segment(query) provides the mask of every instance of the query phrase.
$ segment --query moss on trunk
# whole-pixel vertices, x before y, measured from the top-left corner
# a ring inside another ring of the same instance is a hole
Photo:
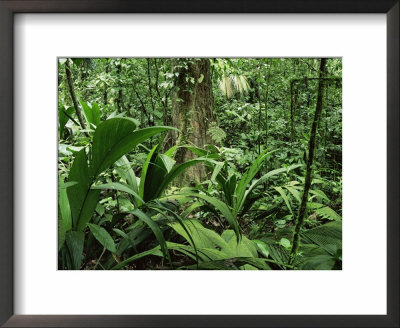
[[[203,148],[206,144],[212,144],[213,142],[208,133],[211,123],[216,123],[216,115],[214,109],[214,101],[210,71],[210,63],[209,59],[201,58],[194,58],[192,59],[180,59],[175,61],[175,69],[174,73],[178,73],[175,80],[175,88],[172,97],[172,117],[173,125],[182,131],[180,135],[173,133],[172,136],[173,143],[179,146],[186,145],[192,145]],[[187,170],[181,178],[180,184],[188,184],[192,182],[204,180],[206,173],[204,167],[200,165],[196,165]],[[196,157],[193,153],[185,148],[178,148],[175,154],[175,159],[178,163],[182,163]]]

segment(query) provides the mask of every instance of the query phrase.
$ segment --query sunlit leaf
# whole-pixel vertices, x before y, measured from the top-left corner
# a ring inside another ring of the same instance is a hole
[[[101,123],[96,130],[93,139],[91,163],[91,175],[95,177],[97,176],[121,157],[126,154],[139,144],[154,135],[175,128],[167,127],[150,127],[135,131],[137,126],[134,120],[127,118],[112,118]]]

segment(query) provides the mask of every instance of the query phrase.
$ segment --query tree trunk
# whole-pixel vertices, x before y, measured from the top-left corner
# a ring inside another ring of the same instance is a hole
[[[272,61],[270,58],[268,61],[267,82],[267,84],[265,98],[265,102],[264,100],[265,106],[265,148],[268,148],[268,128],[269,122],[268,113],[269,93],[271,70]],[[266,161],[266,164],[267,172],[269,172],[269,161]],[[264,187],[267,188],[268,184],[268,178],[264,183]]]
[[[104,96],[103,94],[104,101],[103,99],[104,105],[107,105],[108,101],[108,86],[105,82],[104,85]],[[110,66],[109,59],[106,59],[107,63],[106,62],[106,66],[105,70],[107,76],[110,70]]]
[[[294,105],[293,86],[294,81],[291,81],[290,84],[290,125],[291,129],[290,139],[292,143],[294,140],[294,119],[294,109],[295,103]]]
[[[294,234],[293,239],[292,248],[290,253],[289,264],[293,264],[297,252],[299,241],[300,231],[302,227],[306,213],[307,203],[309,191],[311,186],[312,176],[312,167],[314,158],[316,139],[317,130],[318,124],[321,114],[323,107],[323,92],[325,82],[323,78],[325,75],[326,63],[326,59],[322,57],[320,64],[320,68],[318,90],[316,108],[313,121],[311,130],[311,134],[309,142],[309,151],[307,163],[304,190],[297,220]]]
[[[173,126],[177,127],[181,132],[178,137],[178,133],[172,133],[171,136],[174,144],[179,146],[188,144],[203,148],[205,145],[213,143],[208,131],[212,123],[216,124],[216,115],[214,109],[214,101],[210,71],[210,60],[203,58],[199,59],[179,59],[174,62],[175,66],[174,73],[179,73],[175,80],[175,87],[172,96],[172,120]],[[180,180],[180,184],[186,184],[191,181],[203,181],[207,173],[202,165],[196,165],[188,169]],[[175,159],[178,164],[189,160],[196,157],[192,152],[185,148],[177,148],[175,155]]]
[[[270,58],[268,61],[267,84],[265,98],[265,141],[266,148],[268,145],[268,106],[269,96],[270,78],[270,73],[272,62]]]
[[[257,81],[257,96],[259,109],[258,112],[258,121],[257,128],[258,132],[257,141],[258,148],[257,149],[259,155],[261,152],[261,123],[262,107],[261,103],[260,86],[260,82]],[[261,65],[261,60],[259,60],[259,63],[256,69],[258,72],[257,79],[258,81],[260,77]],[[259,170],[258,174],[262,173]]]
[[[69,89],[70,95],[72,99],[76,115],[77,115],[78,119],[79,122],[82,128],[82,129],[86,129],[84,122],[79,105],[74,91],[72,78],[71,73],[71,66],[70,68],[69,58],[65,63],[65,68],[67,80],[67,82]],[[89,135],[86,131],[85,134],[86,136],[90,136]]]
[[[121,64],[122,58],[121,58],[117,65],[117,75],[119,80],[118,85],[118,95],[116,100],[117,108],[119,113],[123,111],[121,103],[122,103],[122,93],[121,76],[121,72],[122,68]]]

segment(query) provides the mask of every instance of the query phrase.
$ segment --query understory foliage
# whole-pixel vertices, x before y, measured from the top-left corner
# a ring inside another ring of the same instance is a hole
[[[341,59],[327,59],[323,72],[320,59],[306,58],[281,59],[277,58],[182,59],[154,58],[59,59],[58,88],[59,147],[58,152],[58,267],[63,270],[130,270],[134,269],[175,270],[340,270],[342,266],[342,213]],[[178,88],[193,96],[188,110],[201,111],[196,105],[197,90],[207,84],[211,92],[210,109],[215,119],[202,134],[209,144],[197,144],[189,138],[192,129],[199,125],[189,126],[185,137],[171,116],[183,100],[172,97]],[[206,60],[208,70],[204,73],[197,71],[194,79],[190,72],[194,62]],[[205,171],[204,179],[196,180],[191,172],[200,169]],[[313,163],[308,162],[311,139],[315,142]],[[306,207],[304,220],[299,226],[299,211],[302,205]],[[320,95],[321,117],[315,118],[318,94]],[[304,194],[307,169],[310,173],[309,190]],[[177,158],[183,151],[189,154],[183,162]],[[316,133],[311,133],[312,123],[317,124]],[[296,237],[300,240],[297,248],[292,246]],[[296,224],[299,232],[297,237],[295,231]]]

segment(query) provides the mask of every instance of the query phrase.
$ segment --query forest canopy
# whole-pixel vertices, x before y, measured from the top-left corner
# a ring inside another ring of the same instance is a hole
[[[342,58],[59,58],[58,66],[58,268],[62,270],[189,270],[341,270],[342,263]]]

